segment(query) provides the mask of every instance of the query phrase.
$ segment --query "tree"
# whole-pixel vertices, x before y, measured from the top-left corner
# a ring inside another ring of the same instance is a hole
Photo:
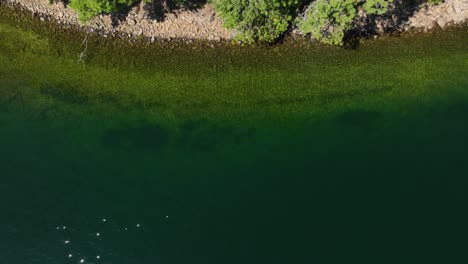
[[[219,14],[224,21],[227,28],[237,30],[236,39],[247,43],[251,43],[256,41],[269,42],[273,42],[279,38],[288,28],[303,0],[213,0]]]
[[[120,12],[125,10],[129,8],[133,4],[139,0],[70,0],[69,6],[74,9],[78,14],[79,18],[81,22],[87,22],[95,16],[101,13]]]
[[[368,14],[375,14],[380,15],[385,13],[388,9],[389,2],[393,0],[317,0],[308,5],[304,13],[299,16],[296,21],[299,30],[304,34],[309,34],[314,38],[324,43],[342,45],[343,43],[343,39],[347,31],[351,29],[358,15],[359,7]]]

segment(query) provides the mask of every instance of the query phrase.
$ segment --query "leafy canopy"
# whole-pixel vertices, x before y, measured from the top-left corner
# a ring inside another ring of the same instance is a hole
[[[95,16],[101,13],[119,12],[127,9],[133,4],[139,0],[70,0],[69,4],[78,14],[80,21],[85,22],[89,21],[91,19]]]
[[[368,14],[375,14],[380,15],[385,13],[388,9],[389,2],[393,0],[316,0],[309,5],[304,13],[295,20],[299,29],[304,34],[309,34],[314,38],[325,43],[330,44],[342,45],[345,33],[352,28],[355,21],[358,16],[359,7]]]
[[[291,22],[302,1],[303,0],[213,0],[216,8],[219,14],[224,21],[227,28],[237,30],[236,39],[247,43],[251,43],[257,41],[268,42],[272,42],[279,38],[288,28]]]

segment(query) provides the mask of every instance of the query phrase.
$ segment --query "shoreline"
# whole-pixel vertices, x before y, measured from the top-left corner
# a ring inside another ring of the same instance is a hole
[[[221,42],[233,40],[234,33],[224,28],[221,20],[214,12],[214,7],[209,4],[207,4],[197,9],[180,9],[165,11],[163,16],[157,18],[153,17],[146,11],[143,3],[133,7],[127,15],[119,14],[114,15],[106,14],[101,14],[85,24],[79,23],[77,14],[70,8],[65,6],[61,2],[49,4],[47,0],[38,0],[34,3],[28,0],[0,0],[0,3],[13,8],[28,12],[34,16],[38,17],[42,22],[49,21],[53,21],[58,25],[66,28],[75,27],[87,32],[96,32],[104,37],[111,36],[117,36],[124,37],[131,40],[146,38],[151,42],[170,42],[174,40],[187,42],[189,43],[200,40],[212,42]]]
[[[74,28],[87,33],[94,33],[104,38],[113,37],[121,38],[133,43],[143,40],[150,43],[165,43],[170,42],[192,44],[196,42],[208,43],[211,48],[216,45],[233,43],[235,32],[224,29],[221,20],[214,11],[214,7],[208,3],[197,9],[173,10],[166,14],[167,18],[160,21],[149,17],[143,3],[133,7],[127,16],[117,15],[113,16],[119,21],[116,26],[111,19],[111,15],[100,15],[85,25],[78,22],[77,15],[71,8],[65,7],[62,2],[58,3],[48,4],[48,0],[39,0],[35,3],[25,0],[0,0],[0,4],[26,12],[38,18],[40,22],[52,21],[60,28]],[[365,27],[369,18],[362,16],[357,29],[361,35],[362,39],[377,38],[408,33],[425,33],[437,30],[468,25],[468,0],[449,0],[437,6],[420,5],[419,9],[414,11],[413,15],[406,17],[406,24],[394,22],[401,18],[392,13],[397,13],[398,6],[394,5],[394,11],[375,19],[376,28],[370,30]],[[301,39],[312,42],[317,42],[302,35],[295,29],[291,29],[282,39]],[[456,16],[450,17],[451,13],[447,10],[452,10]],[[210,27],[217,28],[208,34]],[[204,21],[209,24],[197,23],[195,21]],[[188,25],[193,29],[183,28]],[[163,30],[157,31],[158,27]]]

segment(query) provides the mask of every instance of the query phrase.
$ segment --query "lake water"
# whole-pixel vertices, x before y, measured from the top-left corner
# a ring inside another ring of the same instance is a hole
[[[465,213],[468,182],[468,29],[364,42],[357,50],[289,44],[266,48],[200,48],[187,52],[187,46],[169,50],[144,46],[131,49],[91,37],[87,57],[79,62],[82,35],[59,31],[52,32],[33,19],[1,9],[0,25],[0,263],[58,263],[190,263],[465,263],[467,224]]]

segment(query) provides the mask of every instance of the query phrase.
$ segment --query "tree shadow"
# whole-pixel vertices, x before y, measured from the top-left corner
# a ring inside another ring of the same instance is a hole
[[[399,30],[405,24],[406,24],[416,11],[418,11],[422,4],[427,2],[427,0],[395,0],[389,4],[389,10],[385,14],[381,15],[370,15],[362,19],[360,22],[367,26],[360,28],[357,33],[362,37],[388,33],[393,33]]]
[[[343,46],[345,49],[354,50],[359,48],[360,42],[360,35],[357,30],[351,30],[347,32],[346,33],[343,39]]]
[[[164,21],[166,17],[166,14],[170,13],[174,13],[179,10],[195,11],[200,8],[204,6],[207,2],[207,0],[153,0],[144,5],[144,11],[148,14],[149,18],[159,21]]]
[[[70,0],[49,0],[49,2],[48,0],[49,4],[57,3],[61,3],[60,2],[64,4],[65,7],[67,7],[69,3]]]

